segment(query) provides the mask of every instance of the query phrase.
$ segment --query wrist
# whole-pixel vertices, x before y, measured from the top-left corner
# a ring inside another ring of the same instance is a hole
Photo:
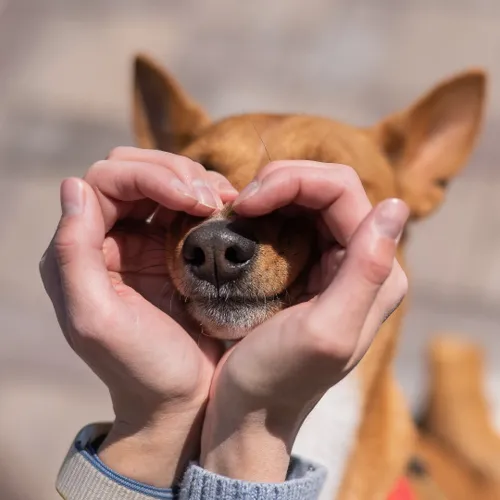
[[[289,465],[292,446],[299,426],[287,415],[280,415],[263,408],[245,409],[234,400],[228,403],[226,399],[222,400],[216,398],[209,403],[205,419],[202,438],[201,466],[211,472],[227,477],[246,481],[276,483],[285,481]]]
[[[191,411],[175,413],[166,413],[152,417],[138,420],[124,419],[118,416],[108,434],[97,452],[101,461],[112,470],[123,476],[155,487],[168,488],[179,482],[189,462],[198,456],[202,421],[202,409]]]

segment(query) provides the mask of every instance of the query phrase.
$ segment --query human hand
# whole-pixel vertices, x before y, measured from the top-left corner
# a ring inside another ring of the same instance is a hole
[[[109,388],[116,417],[112,431],[99,451],[102,460],[119,473],[156,486],[168,486],[197,450],[186,443],[196,443],[212,376],[220,351],[217,344],[199,333],[182,314],[182,308],[177,307],[166,276],[165,252],[161,226],[168,223],[173,213],[179,211],[207,217],[225,202],[234,199],[237,193],[223,176],[209,172],[189,159],[166,153],[132,148],[118,148],[112,152],[108,160],[99,162],[91,167],[84,179],[67,179],[61,186],[62,217],[54,237],[40,264],[42,279],[68,343]],[[161,205],[161,209],[149,225],[145,221]],[[169,315],[155,306],[168,310]]]
[[[213,382],[202,438],[202,464],[209,470],[240,479],[275,482],[284,481],[291,447],[302,422],[328,389],[335,385],[355,367],[369,348],[379,327],[399,304],[407,291],[407,278],[395,258],[397,243],[408,216],[408,209],[402,201],[393,199],[384,201],[373,209],[358,177],[350,167],[299,161],[285,161],[270,164],[259,173],[254,184],[240,194],[234,205],[235,211],[243,216],[259,216],[290,205],[313,211],[317,217],[323,252],[320,262],[311,270],[308,288],[300,303],[281,312],[259,326],[227,353],[219,364]]]

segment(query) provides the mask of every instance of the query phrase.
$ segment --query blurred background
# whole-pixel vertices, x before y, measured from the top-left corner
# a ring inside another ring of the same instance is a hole
[[[452,185],[446,206],[433,218],[413,228],[411,237],[412,301],[396,369],[413,408],[417,409],[426,389],[423,353],[428,337],[444,329],[476,340],[486,348],[489,366],[488,392],[497,421],[500,425],[500,219],[500,62],[500,3],[494,0],[377,0],[273,0],[233,1],[97,0],[0,0],[0,319],[0,499],[49,500],[57,497],[53,486],[58,467],[76,431],[86,423],[111,417],[106,391],[64,343],[40,283],[37,265],[59,218],[58,185],[63,176],[82,174],[93,162],[106,156],[111,147],[132,143],[129,124],[130,62],[135,50],[147,51],[164,63],[215,117],[247,111],[294,111],[323,114],[360,125],[368,125],[411,102],[440,79],[469,66],[485,66],[492,78],[486,128],[470,165]]]

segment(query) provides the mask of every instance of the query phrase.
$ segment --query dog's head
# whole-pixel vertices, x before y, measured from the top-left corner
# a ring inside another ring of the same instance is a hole
[[[349,165],[356,170],[372,203],[391,197],[401,197],[409,205],[412,219],[424,218],[442,203],[448,183],[459,171],[469,157],[482,120],[486,81],[485,73],[478,70],[465,72],[440,84],[406,110],[392,115],[371,128],[358,128],[326,118],[300,115],[251,114],[231,117],[212,123],[202,108],[191,99],[174,79],[147,57],[139,56],[135,62],[134,124],[138,145],[184,155],[225,176],[240,191],[270,159],[302,159]],[[205,221],[185,215],[176,218],[167,237],[167,266],[174,285],[185,300],[189,311],[208,333],[221,338],[237,338],[273,314],[293,303],[302,291],[307,270],[316,254],[316,230],[306,215],[290,217],[281,212],[254,219],[243,219],[226,210]]]

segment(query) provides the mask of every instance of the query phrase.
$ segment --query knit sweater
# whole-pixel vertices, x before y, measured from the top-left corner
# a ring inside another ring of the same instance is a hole
[[[58,475],[56,487],[61,497],[66,500],[246,500],[316,500],[319,496],[326,474],[325,468],[297,457],[292,457],[285,483],[255,483],[227,478],[205,470],[195,463],[189,465],[180,484],[170,488],[157,488],[125,477],[113,471],[99,459],[93,447],[93,443],[107,434],[111,424],[94,424],[85,427],[78,433],[66,457]]]

